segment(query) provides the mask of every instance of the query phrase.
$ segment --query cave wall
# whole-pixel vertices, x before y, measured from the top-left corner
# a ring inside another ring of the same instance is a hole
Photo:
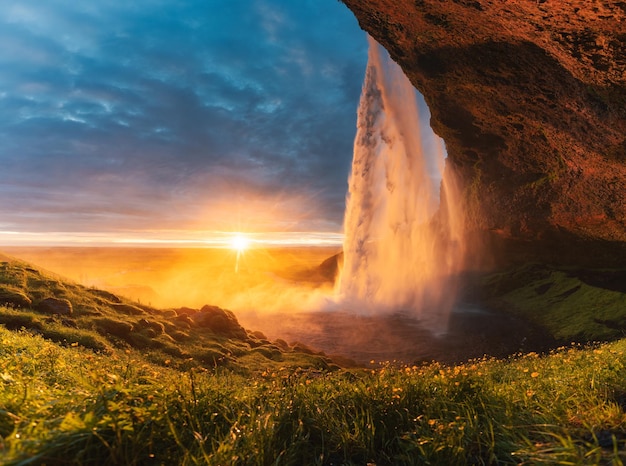
[[[363,29],[384,46],[425,98],[432,112],[431,126],[446,142],[449,161],[461,176],[468,233],[530,258],[573,262],[619,263],[626,260],[626,2],[589,0],[563,2],[551,0],[342,0],[354,13]]]

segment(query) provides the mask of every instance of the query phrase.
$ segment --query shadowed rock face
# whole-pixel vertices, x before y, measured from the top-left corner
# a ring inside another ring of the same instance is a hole
[[[615,1],[497,0],[341,0],[353,11],[362,27],[389,51],[430,105],[432,127],[446,142],[450,162],[461,175],[468,230],[478,237],[505,244],[503,250],[534,258],[581,263],[623,261],[626,256],[626,2]]]

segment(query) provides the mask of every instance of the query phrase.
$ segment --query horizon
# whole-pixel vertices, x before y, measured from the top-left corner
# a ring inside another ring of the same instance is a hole
[[[270,232],[218,231],[206,232],[202,231],[152,232],[151,237],[146,237],[146,232],[141,232],[142,237],[127,234],[109,235],[99,233],[73,232],[44,233],[12,232],[0,231],[0,251],[4,248],[57,247],[67,247],[156,248],[208,248],[231,249],[233,239],[238,236],[244,236],[247,241],[247,249],[260,248],[318,247],[341,248],[343,244],[343,234],[330,232]]]

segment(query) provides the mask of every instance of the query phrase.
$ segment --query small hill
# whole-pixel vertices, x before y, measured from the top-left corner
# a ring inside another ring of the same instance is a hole
[[[222,366],[237,370],[263,369],[276,365],[322,368],[336,367],[327,357],[299,344],[290,345],[283,340],[269,341],[262,333],[245,330],[231,311],[208,305],[199,308],[159,309],[126,299],[110,292],[74,283],[52,273],[35,268],[28,263],[0,254],[0,323],[10,330],[24,329],[65,345],[80,346],[104,353],[129,350],[139,350],[153,363],[174,366],[213,368]]]

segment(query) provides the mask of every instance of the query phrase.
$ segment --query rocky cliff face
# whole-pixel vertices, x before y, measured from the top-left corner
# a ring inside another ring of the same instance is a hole
[[[498,238],[529,256],[576,262],[594,258],[599,263],[626,258],[626,1],[579,0],[567,1],[539,0],[341,0],[353,11],[362,27],[389,51],[424,97],[431,108],[433,129],[446,141],[450,163],[461,174],[468,229],[482,237]]]

